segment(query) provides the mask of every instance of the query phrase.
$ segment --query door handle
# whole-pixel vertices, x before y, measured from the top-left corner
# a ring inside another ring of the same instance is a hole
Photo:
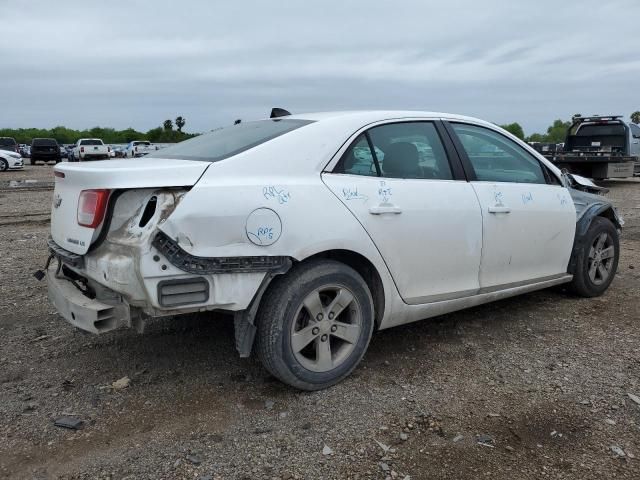
[[[511,212],[511,208],[503,205],[495,205],[497,206],[492,206],[488,207],[488,212],[491,213],[497,214],[498,213],[502,213],[507,214]]]
[[[393,205],[381,205],[377,206],[373,206],[369,208],[369,212],[374,215],[389,214],[401,214],[402,210],[398,207]]]

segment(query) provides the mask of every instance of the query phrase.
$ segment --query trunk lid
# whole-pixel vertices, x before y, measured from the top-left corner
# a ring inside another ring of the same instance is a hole
[[[115,190],[160,187],[189,187],[195,184],[211,163],[207,162],[152,158],[132,160],[110,160],[86,163],[61,163],[54,168],[56,178],[51,213],[51,235],[56,244],[71,252],[82,255],[87,252],[91,244],[100,233],[103,224],[94,229],[79,225],[77,218],[78,201],[82,190],[99,189]]]

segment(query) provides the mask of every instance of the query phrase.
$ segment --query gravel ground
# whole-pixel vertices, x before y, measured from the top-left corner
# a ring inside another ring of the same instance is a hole
[[[608,294],[598,299],[579,299],[559,291],[544,291],[377,333],[361,366],[346,381],[327,391],[301,394],[272,379],[254,360],[239,360],[233,346],[233,329],[229,318],[205,316],[163,320],[150,325],[143,335],[127,330],[96,336],[84,334],[61,321],[46,299],[46,287],[30,275],[45,262],[51,191],[23,191],[0,189],[0,291],[0,476],[4,478],[90,478],[359,479],[410,478],[573,479],[640,478],[640,403],[640,335],[638,330],[640,278],[640,181],[609,182],[612,197],[626,221],[619,272]],[[24,172],[3,173],[1,180],[33,178],[51,181],[51,166],[27,167]],[[78,431],[54,427],[54,420],[65,415],[83,420],[83,428]],[[113,383],[126,376],[130,381],[125,388],[114,388]]]

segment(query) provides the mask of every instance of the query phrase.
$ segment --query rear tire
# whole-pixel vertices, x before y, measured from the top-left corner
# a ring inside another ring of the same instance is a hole
[[[296,388],[311,391],[327,388],[337,383],[349,375],[362,359],[369,343],[374,325],[374,310],[371,294],[364,279],[349,266],[330,260],[317,260],[295,266],[286,275],[275,280],[265,294],[257,316],[257,350],[258,356],[265,368],[281,381]]]
[[[602,295],[609,287],[616,273],[619,259],[619,235],[614,225],[609,219],[602,217],[595,217],[592,222],[585,236],[585,240],[576,255],[576,264],[573,281],[568,285],[572,291],[581,296],[590,298]]]

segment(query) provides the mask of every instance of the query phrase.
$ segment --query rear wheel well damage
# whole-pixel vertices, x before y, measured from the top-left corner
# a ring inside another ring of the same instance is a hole
[[[385,303],[384,287],[380,276],[374,265],[365,256],[349,250],[331,250],[317,253],[300,261],[290,260],[281,270],[268,272],[246,311],[235,312],[234,319],[235,339],[236,347],[241,357],[248,357],[251,352],[257,328],[255,324],[255,319],[263,297],[269,291],[272,281],[279,275],[286,274],[293,265],[304,265],[305,263],[321,259],[328,259],[340,262],[352,268],[362,276],[370,291],[374,304],[374,314],[375,328],[378,328],[384,315]]]

